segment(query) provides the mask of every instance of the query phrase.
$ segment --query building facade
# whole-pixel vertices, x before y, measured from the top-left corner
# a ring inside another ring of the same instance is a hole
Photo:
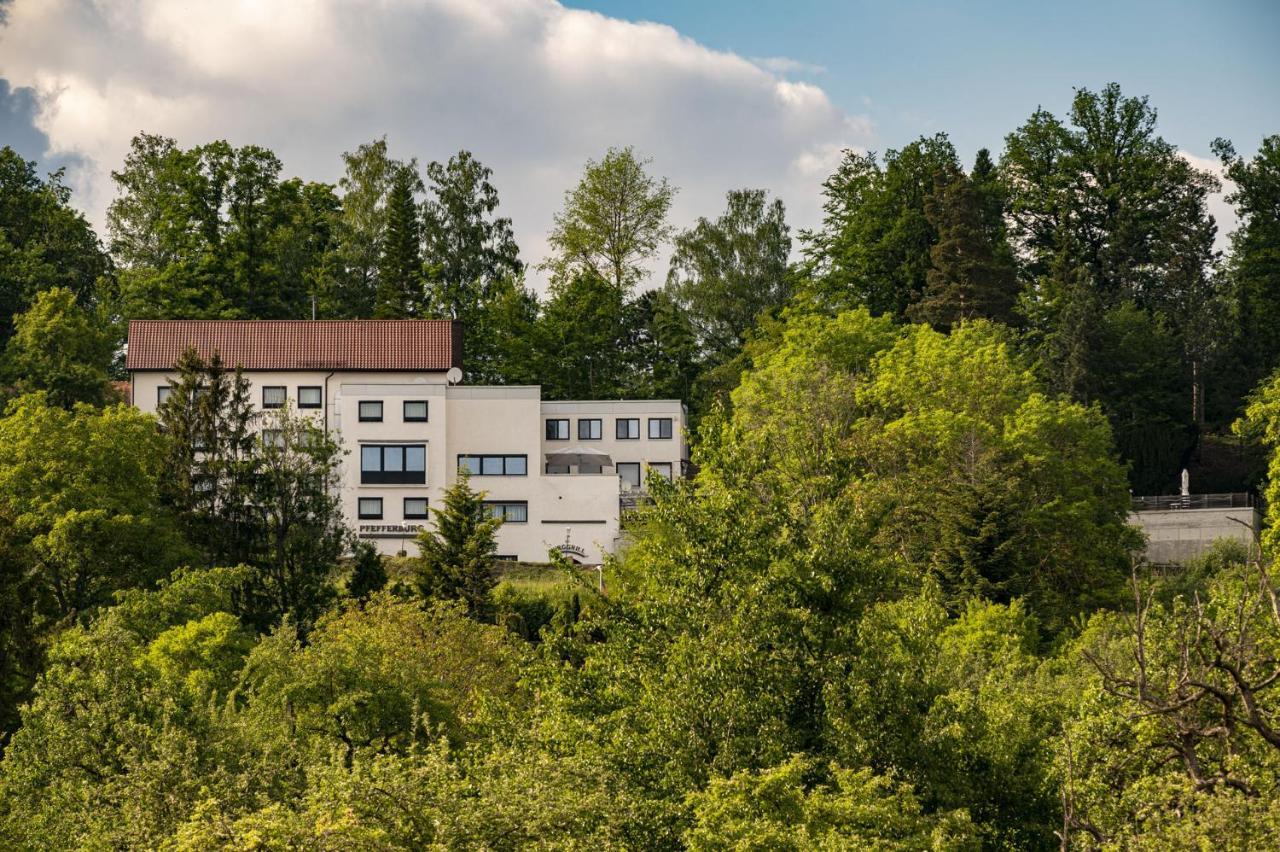
[[[497,536],[500,557],[542,563],[551,548],[582,564],[596,564],[620,545],[622,508],[643,494],[649,476],[679,477],[687,470],[686,411],[679,400],[542,401],[539,386],[472,386],[461,382],[462,333],[458,323],[426,320],[360,321],[132,321],[126,360],[134,405],[153,414],[177,378],[172,365],[188,347],[207,359],[216,351],[227,366],[241,366],[257,411],[288,407],[313,418],[342,444],[341,495],[348,526],[383,552],[417,554],[414,540],[462,469],[470,471],[472,487],[485,493],[489,510],[504,519]]]

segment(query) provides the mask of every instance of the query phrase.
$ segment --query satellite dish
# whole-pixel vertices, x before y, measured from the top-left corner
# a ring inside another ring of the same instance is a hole
[[[448,384],[453,385],[459,384],[463,379],[463,373],[461,369],[457,367],[451,367],[446,374],[446,380]]]

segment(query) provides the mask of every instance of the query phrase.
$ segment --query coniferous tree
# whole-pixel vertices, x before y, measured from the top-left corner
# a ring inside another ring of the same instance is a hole
[[[354,546],[352,574],[348,581],[347,590],[349,595],[360,600],[364,600],[374,593],[383,589],[386,585],[388,578],[383,559],[373,542],[359,541]]]
[[[256,476],[254,414],[248,382],[239,368],[228,370],[216,351],[206,363],[193,348],[186,350],[174,366],[178,378],[158,410],[161,426],[169,437],[168,475],[162,484],[166,498],[177,511],[189,541],[203,552],[207,564],[256,564],[263,554],[263,519],[251,500]]]
[[[908,317],[945,329],[967,319],[985,318],[1007,323],[1011,320],[1018,284],[1012,258],[995,245],[984,221],[983,200],[973,183],[958,168],[934,177],[934,193],[925,202],[926,217],[937,233],[937,240],[930,250],[931,265],[926,274],[926,287],[919,301],[907,308]]]
[[[414,170],[407,166],[399,169],[393,178],[386,200],[385,231],[381,241],[373,317],[387,319],[406,318],[421,314],[423,292],[421,250],[421,231],[414,194],[421,189],[421,182]]]
[[[424,528],[418,538],[420,553],[416,573],[419,592],[425,597],[461,601],[473,617],[483,619],[491,609],[490,594],[494,585],[493,568],[497,545],[495,535],[502,521],[490,512],[484,502],[484,492],[472,491],[466,471],[459,471],[457,481],[445,492],[443,508],[433,509],[434,529]]]

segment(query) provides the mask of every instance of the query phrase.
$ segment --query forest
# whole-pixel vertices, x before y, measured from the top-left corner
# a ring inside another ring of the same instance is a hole
[[[1224,138],[1213,142],[1238,220],[1222,252],[1208,201],[1223,186],[1160,135],[1154,105],[1113,85],[1070,93],[1057,113],[1041,108],[968,165],[943,132],[879,154],[847,151],[822,186],[823,221],[795,232],[766,188],[726,188],[725,205],[681,230],[669,220],[676,188],[642,152],[618,146],[587,162],[556,215],[537,293],[498,199],[498,176],[467,151],[424,166],[380,137],[344,154],[336,185],[290,177],[270,149],[215,140],[191,148],[141,132],[120,165],[103,235],[76,209],[66,177],[0,148],[0,838],[12,849],[1125,849],[1268,849],[1280,835],[1280,587],[1271,575],[1280,529],[1280,134],[1243,153]],[[654,499],[625,517],[628,544],[596,577],[549,553],[546,566],[499,566],[482,494],[462,475],[409,556],[385,560],[344,526],[334,487],[343,445],[286,409],[259,423],[236,365],[187,355],[174,368],[181,379],[155,418],[127,405],[121,390],[125,323],[136,318],[315,318],[456,318],[464,323],[467,383],[542,384],[544,399],[679,398],[689,406],[694,476],[647,483]],[[1191,566],[1148,565],[1129,515],[1132,496],[1176,493],[1183,468],[1199,492],[1250,491],[1264,508],[1264,530],[1251,547],[1222,542]]]

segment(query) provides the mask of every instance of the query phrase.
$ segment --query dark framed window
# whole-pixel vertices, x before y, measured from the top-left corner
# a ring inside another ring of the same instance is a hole
[[[487,455],[459,454],[458,459],[458,470],[465,470],[473,475],[486,476],[522,476],[527,475],[527,455]]]
[[[427,498],[413,497],[405,497],[403,504],[403,517],[406,519],[426,519],[429,517],[428,508],[428,502]]]
[[[648,421],[648,437],[651,439],[670,439],[673,435],[673,423],[672,418],[650,418]]]
[[[262,407],[265,409],[276,409],[284,407],[287,398],[287,388],[284,386],[263,386],[262,391]]]
[[[260,434],[261,441],[264,446],[283,449],[284,445],[284,434],[282,429],[263,429]]]
[[[485,501],[484,506],[491,516],[500,519],[505,523],[518,524],[528,522],[528,505],[526,501]]]
[[[629,483],[634,488],[640,488],[640,463],[620,462],[616,464],[616,470],[621,481]]]
[[[403,404],[403,418],[404,422],[428,422],[428,402],[425,400],[406,400]]]
[[[358,405],[358,418],[360,422],[381,422],[383,419],[383,402],[380,400],[361,400]]]
[[[650,474],[656,474],[670,481],[672,477],[672,463],[650,463],[648,467]]]
[[[298,409],[318,409],[322,407],[322,386],[299,386],[297,389]]]
[[[160,406],[167,402],[172,393],[172,387],[168,386],[159,386],[157,389],[157,405]]]
[[[519,561],[517,556],[513,554],[495,554],[492,558],[493,561],[502,562],[515,562]]]
[[[421,444],[361,445],[361,482],[365,484],[425,484],[426,446]]]
[[[630,440],[639,439],[640,435],[640,420],[637,418],[618,418],[616,421],[616,438],[622,440]]]
[[[577,423],[578,425],[578,438],[581,440],[602,440],[602,421],[599,419],[579,419]]]
[[[361,519],[381,519],[383,516],[383,499],[376,497],[362,497],[358,499],[358,517]]]
[[[560,475],[569,474],[571,471],[571,466],[564,464],[557,464],[547,463],[545,466],[545,473],[548,475]]]
[[[553,440],[564,441],[569,440],[569,419],[548,419],[546,422],[546,440]]]

